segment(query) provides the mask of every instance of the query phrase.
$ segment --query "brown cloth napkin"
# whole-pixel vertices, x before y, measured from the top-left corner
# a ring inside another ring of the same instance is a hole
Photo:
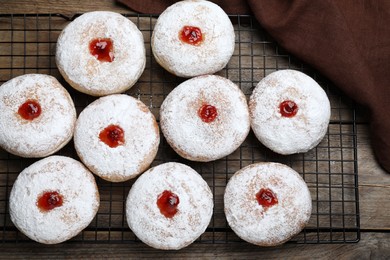
[[[275,39],[278,43],[295,56],[311,65],[331,80],[348,95],[359,103],[367,107],[371,113],[371,135],[373,148],[379,162],[386,171],[390,172],[390,0],[342,0],[338,1],[330,0],[245,0],[217,0],[212,1],[220,5],[228,14],[242,14],[252,12],[260,23]],[[167,7],[177,1],[167,0],[160,1],[146,0],[117,0],[136,11],[143,13],[160,13]]]

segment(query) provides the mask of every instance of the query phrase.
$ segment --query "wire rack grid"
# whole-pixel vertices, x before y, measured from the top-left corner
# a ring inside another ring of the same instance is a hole
[[[195,243],[244,243],[231,230],[226,221],[223,209],[223,192],[229,178],[239,169],[254,162],[269,161],[284,163],[299,172],[308,185],[312,196],[313,207],[310,222],[304,230],[292,239],[289,243],[336,243],[357,242],[360,238],[355,111],[353,102],[347,98],[318,73],[286,52],[275,43],[251,16],[234,15],[230,17],[234,25],[236,36],[236,45],[234,54],[227,66],[217,74],[228,78],[237,84],[248,98],[259,80],[273,71],[289,68],[299,70],[314,78],[325,90],[331,102],[332,112],[331,121],[326,136],[318,146],[307,153],[284,156],[273,153],[259,143],[252,132],[241,146],[232,154],[222,159],[208,163],[197,163],[182,159],[171,149],[162,136],[159,151],[153,165],[171,161],[182,162],[192,167],[202,175],[209,185],[214,195],[214,214],[207,230]],[[69,17],[59,14],[11,14],[0,16],[0,84],[16,76],[28,73],[40,73],[53,75],[66,87],[73,99],[78,113],[96,98],[75,91],[63,80],[56,67],[54,57],[56,41],[62,29],[77,16]],[[135,243],[140,242],[128,227],[125,218],[125,201],[129,190],[134,180],[121,183],[112,183],[96,178],[101,198],[101,205],[95,218],[87,228],[67,243],[89,242],[94,243]],[[138,82],[126,93],[138,98],[147,104],[158,120],[160,105],[169,92],[184,80],[171,75],[157,64],[151,52],[150,38],[157,16],[149,15],[125,15],[135,23],[144,35],[147,59],[146,68]],[[9,217],[8,202],[9,194],[18,173],[37,160],[17,157],[0,149],[0,240],[4,243],[27,242],[31,241],[16,229]],[[72,142],[57,153],[78,159]]]

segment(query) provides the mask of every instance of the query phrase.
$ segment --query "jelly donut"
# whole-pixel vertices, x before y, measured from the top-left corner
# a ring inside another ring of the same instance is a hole
[[[297,172],[285,165],[278,163],[256,163],[243,168],[234,174],[229,181],[226,187],[224,197],[224,202],[225,212],[228,223],[232,229],[239,237],[248,242],[261,246],[275,246],[285,242],[301,231],[308,222],[310,218],[312,205],[310,192],[306,184]]]
[[[213,195],[208,185],[196,171],[189,167],[183,164],[171,162],[159,165],[148,170],[139,177],[130,190],[126,203],[126,215],[128,224],[130,228],[139,239],[148,245],[155,248],[168,250],[172,249],[177,250],[187,246],[197,239],[206,229],[211,219],[213,210]]]
[[[230,154],[238,148],[246,138],[250,129],[250,122],[248,108],[245,96],[242,92],[234,83],[227,79],[219,76],[211,75],[205,75],[190,79],[177,86],[164,100],[160,110],[160,123],[161,129],[169,145],[181,156],[189,160],[206,162],[219,159]]]
[[[12,221],[19,230],[31,239],[44,244],[54,244],[63,242],[75,236],[90,224],[97,212],[100,203],[98,190],[93,175],[79,162],[71,158],[62,156],[51,156],[36,162],[23,170],[18,176],[11,190],[9,201],[10,216]]]
[[[318,145],[325,135],[327,131],[329,123],[331,111],[329,100],[324,90],[311,78],[305,74],[294,70],[282,70],[271,73],[260,81],[254,90],[250,98],[249,105],[251,120],[251,126],[256,136],[262,144],[275,152],[285,155],[296,153],[306,152]]]
[[[72,137],[76,120],[76,112],[74,104],[69,94],[63,86],[52,76],[40,74],[28,74],[16,77],[4,83],[0,88],[0,146],[5,150],[13,154],[23,157],[44,157],[54,153],[59,150],[69,142]]]
[[[156,155],[160,139],[159,134],[159,128],[153,115],[147,107],[140,101],[134,98],[124,94],[117,94],[100,98],[88,105],[80,114],[76,124],[74,137],[75,149],[81,160],[93,173],[108,181],[117,182],[125,181],[134,177],[146,170],[152,162]]]
[[[56,49],[56,61],[58,69],[67,82],[74,88],[79,91],[94,96],[101,96],[116,93],[120,93],[125,91],[132,87],[141,75],[145,67],[146,60],[144,42],[142,34],[135,24],[128,19],[118,13],[103,11],[96,11],[83,14],[65,27],[58,38]]]
[[[192,77],[207,74],[212,74],[224,68],[233,54],[235,46],[235,38],[234,29],[231,22],[225,12],[217,5],[209,1],[197,0],[177,2],[166,9],[159,17],[156,23],[152,34],[151,43],[153,53],[156,60],[159,64],[171,73],[181,77]]]

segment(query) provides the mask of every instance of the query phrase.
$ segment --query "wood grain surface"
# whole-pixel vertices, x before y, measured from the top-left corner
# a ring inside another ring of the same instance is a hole
[[[188,258],[207,259],[223,258],[236,259],[388,259],[390,252],[388,244],[390,237],[389,233],[370,232],[362,234],[362,240],[357,244],[321,244],[305,245],[287,244],[278,247],[262,248],[248,244],[215,244],[211,245],[193,244],[179,251],[164,251],[153,249],[143,244],[126,245],[118,244],[63,244],[48,246],[37,244],[6,244],[1,246],[2,251],[1,256],[9,258],[47,258],[52,259],[73,258],[122,259],[159,258],[166,259],[177,258],[184,259]]]
[[[375,160],[370,142],[367,111],[359,107],[357,117],[357,147],[358,165],[361,236],[361,242],[349,244],[300,244],[290,243],[274,248],[261,248],[245,243],[213,244],[204,244],[196,243],[182,250],[166,252],[152,249],[140,243],[130,244],[117,243],[107,244],[83,243],[66,243],[59,245],[47,246],[34,243],[0,244],[0,258],[28,258],[32,256],[39,258],[76,258],[80,257],[99,258],[138,258],[142,257],[187,258],[213,258],[217,257],[251,259],[258,258],[275,258],[310,259],[314,258],[335,259],[390,259],[390,174],[382,170]],[[42,0],[20,1],[12,1],[0,0],[0,14],[21,13],[61,13],[70,16],[75,13],[97,10],[110,10],[125,13],[132,13],[129,9],[112,1],[78,1],[74,0],[64,1],[46,1]],[[9,62],[0,59],[0,64]],[[0,74],[0,79],[8,76]],[[40,51],[45,51],[43,47]]]

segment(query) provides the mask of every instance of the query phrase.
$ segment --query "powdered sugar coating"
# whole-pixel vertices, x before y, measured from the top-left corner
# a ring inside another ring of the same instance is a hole
[[[76,111],[72,100],[69,94],[63,86],[52,76],[40,74],[26,74],[14,78],[4,83],[0,88],[0,146],[7,151],[13,154],[24,157],[43,157],[54,153],[60,149],[68,143],[72,137],[76,119]],[[40,116],[30,121],[22,118],[18,113],[19,107],[28,100],[35,100],[41,105],[41,112]]]
[[[258,139],[267,147],[280,154],[289,154],[305,152],[317,146],[326,134],[328,128],[331,112],[329,100],[324,90],[311,78],[305,74],[298,71],[290,70],[281,70],[270,74],[260,81],[254,90],[250,98],[249,104],[249,108],[251,116],[251,125],[254,132]],[[298,107],[298,111],[296,115],[290,118],[281,116],[279,104],[287,100],[294,101]]]
[[[301,231],[308,222],[310,218],[312,206],[310,192],[306,184],[297,172],[285,165],[277,163],[257,163],[248,166],[240,170],[233,175],[227,184],[224,196],[224,202],[226,218],[233,231],[241,238],[247,242],[262,246],[273,246],[281,244],[285,242]],[[272,190],[278,199],[278,203],[270,207],[266,208],[260,205],[256,199],[256,195],[262,188]]]
[[[160,110],[160,123],[161,129],[167,141],[176,152],[181,156],[187,159],[197,161],[210,161],[219,159],[230,154],[240,146],[248,134],[250,129],[249,114],[246,99],[243,93],[234,83],[227,79],[219,76],[211,75],[207,75],[190,79],[177,86],[166,98],[163,103]],[[199,109],[205,104],[215,106],[217,110],[218,114],[214,121],[207,123],[202,121],[198,114]]]
[[[68,25],[64,29],[58,38],[56,52],[56,61],[58,68],[62,75],[69,84],[76,89],[84,93],[96,96],[101,96],[116,93],[121,93],[132,87],[141,75],[145,67],[146,60],[144,42],[142,34],[135,24],[128,19],[118,13],[103,11],[96,11],[83,14]],[[98,38],[109,38],[113,41],[114,51],[114,60],[111,62],[102,62],[90,54],[89,45],[91,41]]]
[[[133,178],[147,169],[152,162],[157,152],[160,139],[158,125],[153,115],[147,107],[140,101],[127,95],[121,94],[117,94],[100,98],[87,106],[80,114],[76,124],[74,139],[76,151],[83,162],[91,171],[106,180],[116,182],[124,181]],[[112,148],[100,140],[99,133],[109,125],[119,125],[124,131],[124,137],[125,141],[123,145]]]
[[[63,242],[75,236],[81,231],[88,226],[96,214],[100,203],[98,190],[93,175],[79,162],[71,158],[60,156],[51,156],[36,162],[22,171],[18,176],[14,184],[10,194],[10,216],[12,221],[18,229],[31,239],[44,244],[54,244]],[[37,205],[37,200],[43,193],[49,191],[56,191],[63,196],[63,205],[50,210],[46,212],[41,211]]]
[[[233,54],[235,43],[235,38],[234,29],[231,22],[225,12],[217,5],[209,1],[197,0],[190,0],[177,2],[166,9],[159,17],[154,28],[151,41],[153,53],[158,63],[168,71],[180,77],[192,77],[207,74],[211,74],[220,70],[225,67]],[[200,28],[204,39],[202,43],[196,46],[182,42],[179,37],[180,32],[184,26],[192,26]]]
[[[170,162],[160,165],[150,169],[140,176],[133,185],[129,193],[126,203],[126,215],[128,224],[130,228],[140,240],[152,247],[160,249],[180,249],[190,244],[198,238],[205,230],[210,222],[213,210],[213,197],[210,188],[200,175],[193,169],[183,164]],[[171,218],[167,218],[161,214],[157,204],[157,198],[164,190],[168,190],[174,193],[179,197],[178,212]]]

